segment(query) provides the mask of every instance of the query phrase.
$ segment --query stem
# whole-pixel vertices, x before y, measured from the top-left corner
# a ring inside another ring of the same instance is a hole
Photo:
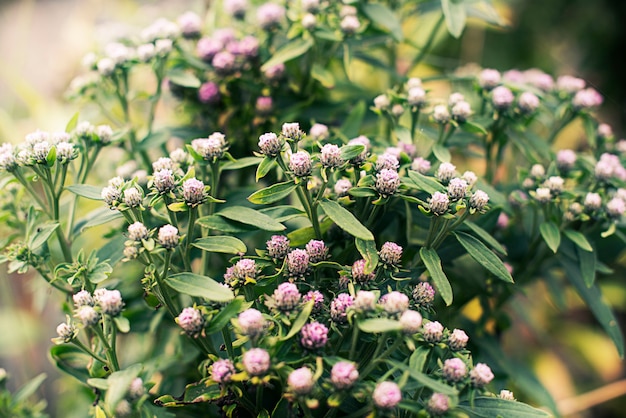
[[[359,330],[358,326],[355,326],[353,332],[352,336],[351,347],[349,353],[348,359],[352,360],[354,357],[356,349],[358,342]]]
[[[86,346],[77,338],[76,338],[72,340],[72,343],[78,347],[86,353],[95,359],[104,364],[108,363],[108,360],[98,355]]]
[[[429,36],[421,50],[419,54],[413,59],[411,67],[415,67],[421,62],[432,46],[432,45],[439,30],[445,19],[444,15],[442,14],[439,19],[436,23],[431,32]]]
[[[263,402],[263,385],[261,384],[262,385],[257,385],[256,395],[256,399],[255,403],[256,407],[256,411],[261,411]]]
[[[193,242],[193,238],[196,216],[197,218],[197,207],[192,207],[189,212],[189,216],[187,228],[187,236],[186,234],[184,245],[183,262],[187,270],[191,272],[191,262],[190,258],[191,244]]]
[[[225,326],[221,331],[229,358],[233,359],[235,357],[230,332],[227,326]]]
[[[107,360],[107,362],[113,371],[119,371],[119,364],[117,363],[117,359],[113,352],[111,347],[106,337],[103,332],[103,330],[97,325],[93,327],[96,334],[101,341],[105,349],[105,353]],[[105,321],[103,318],[103,327],[105,323]]]

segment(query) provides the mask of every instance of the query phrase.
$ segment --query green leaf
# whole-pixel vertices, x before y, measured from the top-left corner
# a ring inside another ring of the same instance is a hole
[[[128,333],[130,330],[130,322],[127,317],[120,316],[118,316],[113,318],[118,330],[122,333]]]
[[[402,25],[395,13],[382,3],[367,3],[362,6],[362,9],[366,16],[378,27],[390,32],[396,41],[403,41]]]
[[[65,189],[75,194],[88,199],[95,200],[103,200],[102,196],[101,198],[102,188],[94,186],[82,184],[77,184],[73,185],[65,186]]]
[[[62,344],[51,347],[50,351],[50,355],[57,368],[83,382],[85,382],[91,377],[86,367],[87,363],[90,361],[90,357],[77,347],[70,344]]]
[[[226,302],[231,301],[234,297],[233,292],[227,287],[222,285],[211,278],[187,272],[172,275],[167,277],[164,282],[178,292],[192,296],[205,298],[205,299],[218,302]]]
[[[317,63],[314,63],[311,69],[311,75],[315,80],[319,81],[322,86],[328,89],[331,89],[335,87],[335,79],[332,72],[326,69]]]
[[[442,9],[447,27],[449,32],[453,37],[458,38],[460,37],[465,26],[467,17],[465,5],[463,4],[463,0],[441,0]]]
[[[30,396],[34,394],[41,385],[46,378],[46,373],[42,373],[37,376],[26,383],[16,392],[13,398],[13,404],[23,404]]]
[[[76,112],[71,118],[66,125],[65,130],[66,133],[69,133],[75,129],[78,123],[79,117],[79,112]]]
[[[378,253],[375,242],[373,241],[368,241],[357,238],[356,237],[355,242],[357,249],[366,261],[365,272],[367,274],[373,272],[377,265],[379,260]]]
[[[464,131],[469,133],[476,134],[486,135],[488,133],[487,132],[486,128],[479,124],[474,122],[469,121],[465,121],[465,122],[459,124],[460,128]]]
[[[613,341],[621,358],[624,356],[624,339],[618,323],[611,309],[603,300],[601,292],[597,285],[587,286],[576,264],[563,256],[559,256],[559,260],[565,269],[567,278],[574,287],[591,311]]]
[[[227,161],[220,165],[220,169],[225,171],[232,170],[236,170],[256,165],[261,163],[263,159],[258,157],[243,157],[245,158],[240,158],[235,161]]]
[[[441,162],[450,162],[451,160],[451,154],[447,147],[445,145],[436,143],[433,147],[432,151],[436,158]]]
[[[482,228],[476,224],[469,221],[465,221],[464,224],[466,226],[480,238],[486,243],[490,246],[496,251],[502,255],[506,256],[507,252],[505,248],[490,234]]]
[[[378,192],[376,192],[373,188],[369,187],[353,187],[348,190],[348,192],[351,196],[358,197],[376,197],[378,196]]]
[[[312,47],[314,43],[312,38],[298,38],[282,46],[278,50],[269,60],[262,65],[261,70],[263,73],[270,68],[301,56],[307,52]]]
[[[103,263],[98,263],[95,267],[87,272],[87,279],[92,283],[97,284],[105,280],[109,277],[113,270],[112,268],[108,263],[102,262]]]
[[[552,417],[549,413],[532,407],[521,402],[506,400],[494,397],[477,397],[471,401],[464,401],[459,404],[457,408],[468,414],[470,418],[496,418],[500,417],[513,418],[529,418]]]
[[[447,277],[443,271],[440,258],[436,251],[431,248],[421,247],[419,253],[424,265],[430,274],[436,287],[447,306],[451,304],[453,300],[453,292],[451,286]]]
[[[266,176],[272,169],[272,168],[276,166],[276,160],[275,158],[271,158],[266,156],[261,161],[257,168],[256,173],[256,180],[258,183],[258,180]]]
[[[226,307],[221,308],[217,314],[212,319],[209,323],[205,331],[208,336],[214,333],[222,330],[230,321],[234,317],[242,311],[242,307],[248,304],[243,297],[240,296],[231,301]]]
[[[366,227],[362,225],[354,215],[344,208],[339,203],[325,199],[319,202],[320,205],[328,217],[343,230],[356,237],[366,241],[373,241],[374,239],[373,235]]]
[[[432,195],[436,192],[445,192],[445,187],[434,178],[426,176],[416,171],[412,170],[408,170],[408,176],[415,184],[419,189],[424,191]]]
[[[287,341],[298,333],[306,323],[310,316],[314,304],[314,300],[310,300],[303,305],[301,310],[297,317],[294,321],[292,326],[288,334],[281,338],[282,341]]]
[[[267,231],[282,231],[286,229],[285,226],[266,215],[256,210],[242,206],[231,206],[222,209],[217,214],[217,215],[242,223]]]
[[[214,215],[209,215],[211,216],[202,217],[197,220],[198,224],[205,228],[212,229],[227,233],[238,233],[249,232],[255,229],[251,227],[237,222],[231,221],[220,216]]]
[[[395,331],[400,331],[402,327],[399,321],[388,318],[372,318],[361,321],[357,321],[357,325],[360,330],[367,333],[379,333]]]
[[[570,229],[565,229],[563,232],[566,237],[575,244],[581,249],[588,252],[592,252],[593,248],[585,236],[581,233],[577,231]]]
[[[560,245],[561,238],[559,229],[557,225],[550,221],[545,221],[540,226],[540,232],[544,240],[550,249],[555,253],[556,253]]]
[[[365,150],[365,146],[363,145],[345,145],[340,148],[341,156],[342,160],[350,160],[358,156],[364,152]]]
[[[394,128],[394,133],[400,142],[408,143],[409,144],[413,143],[413,139],[412,139],[410,130],[403,126],[399,125]]]
[[[205,251],[232,254],[247,253],[247,247],[242,241],[234,237],[228,236],[210,236],[203,238],[197,239],[192,245]]]
[[[177,68],[170,70],[167,74],[168,79],[175,84],[183,87],[194,88],[199,88],[202,84],[200,80],[193,74],[182,69]]]
[[[142,369],[142,364],[135,364],[120,371],[114,372],[107,378],[108,382],[108,388],[104,398],[104,402],[108,410],[114,411],[117,405],[127,394],[133,380],[138,376]]]
[[[269,204],[274,203],[283,199],[290,195],[292,191],[296,189],[297,185],[292,181],[286,181],[288,182],[278,183],[263,189],[257,191],[251,194],[248,199],[251,203],[258,204]]]
[[[306,213],[300,209],[293,206],[285,205],[280,205],[278,206],[270,207],[258,210],[262,213],[269,216],[274,219],[278,222],[284,222],[293,219],[297,217],[306,217]]]
[[[580,270],[584,281],[587,287],[591,287],[595,281],[596,267],[597,262],[596,253],[583,250],[579,247],[576,247],[576,252],[578,256]]]
[[[54,223],[46,222],[36,228],[35,229],[33,234],[29,238],[28,245],[31,250],[34,250],[42,246],[46,242],[59,226],[59,223]]]
[[[488,248],[480,241],[476,238],[466,233],[460,232],[453,232],[453,233],[459,242],[465,249],[472,258],[497,277],[506,282],[512,283],[514,282],[512,277],[500,258],[499,258]]]
[[[167,142],[171,138],[171,134],[169,130],[163,129],[165,130],[154,131],[145,137],[139,142],[138,147],[139,150],[150,150],[159,147]]]
[[[346,118],[345,118],[340,130],[347,138],[352,138],[357,136],[362,125],[367,109],[366,103],[363,101],[359,101],[352,109]]]
[[[404,372],[408,372],[410,377],[414,380],[426,387],[436,392],[444,394],[450,396],[456,396],[458,393],[457,389],[456,389],[430,377],[427,375],[409,367],[406,364],[395,361],[389,360],[387,362],[393,366]]]
[[[418,345],[409,358],[409,368],[416,371],[420,372],[423,370],[431,350],[430,346],[422,345]]]

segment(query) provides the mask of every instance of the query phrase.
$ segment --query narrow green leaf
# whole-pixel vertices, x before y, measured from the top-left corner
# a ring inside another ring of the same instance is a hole
[[[104,402],[108,410],[114,411],[117,405],[126,395],[133,380],[138,376],[142,369],[142,364],[135,364],[120,371],[114,372],[107,378],[108,382],[108,388],[104,398]]]
[[[42,373],[37,376],[26,383],[17,391],[13,397],[13,403],[18,405],[24,403],[30,396],[34,394],[41,385],[46,378],[46,373]]]
[[[214,229],[222,232],[231,233],[240,233],[253,231],[255,229],[250,226],[229,220],[217,215],[209,215],[211,216],[202,217],[197,220],[197,223],[203,227],[209,229]]]
[[[593,248],[585,236],[581,233],[577,231],[570,229],[565,229],[563,232],[566,237],[575,244],[581,249],[585,251],[592,252]]]
[[[234,317],[239,314],[243,306],[247,303],[244,298],[240,296],[231,301],[226,307],[220,309],[219,313],[212,318],[205,331],[208,336],[214,333],[222,330],[230,321]]]
[[[311,75],[315,80],[319,81],[322,86],[328,89],[331,89],[335,87],[335,79],[332,72],[326,69],[317,63],[314,63],[311,69]]]
[[[301,310],[297,317],[294,321],[292,326],[288,334],[281,338],[281,341],[287,341],[298,333],[306,323],[308,320],[312,311],[314,300],[310,300],[303,305]]]
[[[552,417],[549,413],[532,407],[524,403],[517,401],[510,401],[495,397],[477,397],[471,401],[464,401],[459,404],[457,408],[468,414],[470,418],[494,418],[498,417],[515,418],[543,418]]]
[[[373,241],[374,239],[373,235],[366,227],[362,225],[354,215],[344,208],[337,202],[325,199],[319,202],[321,207],[329,218],[343,230],[356,237],[366,241]]]
[[[340,148],[341,156],[342,160],[350,160],[358,156],[364,152],[365,150],[365,146],[363,145],[345,145]]]
[[[374,24],[380,28],[390,32],[396,41],[403,41],[402,25],[395,13],[382,3],[367,3],[362,6],[362,9],[365,14]]]
[[[232,254],[244,254],[248,251],[246,245],[240,240],[231,236],[210,236],[198,239],[192,244],[195,247],[208,252],[214,252]]]
[[[348,194],[349,194],[354,197],[376,197],[378,196],[378,192],[376,192],[373,188],[369,187],[353,187],[348,190]]]
[[[293,206],[287,205],[279,205],[262,209],[258,210],[262,213],[269,216],[274,219],[278,222],[283,222],[299,217],[306,217],[306,213],[302,210]]]
[[[484,244],[476,238],[466,233],[460,232],[455,232],[453,233],[459,242],[465,249],[472,258],[497,277],[505,282],[514,283],[513,278],[500,258],[499,258]]]
[[[297,38],[282,46],[278,50],[269,60],[262,65],[261,70],[263,72],[274,66],[281,64],[301,56],[307,52],[312,47],[314,42],[312,38]]]
[[[81,349],[73,345],[67,344],[62,344],[60,345],[56,345],[50,348],[50,355],[55,364],[58,369],[74,377],[84,383],[91,377],[86,367],[87,362],[89,361],[90,357],[84,353]]]
[[[487,132],[486,128],[479,124],[474,122],[468,121],[464,122],[459,124],[459,125],[461,129],[462,130],[469,133],[476,134],[486,135],[488,133]]]
[[[367,109],[366,103],[363,101],[359,101],[352,109],[346,118],[345,118],[340,130],[347,138],[352,138],[357,136],[362,125]]]
[[[248,199],[251,203],[258,204],[269,204],[274,203],[283,199],[290,195],[292,191],[296,189],[297,185],[292,181],[286,181],[288,182],[278,183],[263,189],[257,191],[251,194]]]
[[[409,144],[413,143],[413,139],[412,139],[410,130],[403,126],[399,125],[394,128],[394,133],[400,142],[408,143]]]
[[[467,16],[465,6],[462,0],[441,0],[442,11],[445,17],[445,21],[449,32],[453,37],[458,38],[461,36],[466,23]]]
[[[186,212],[189,208],[189,206],[184,202],[172,202],[174,203],[170,203],[167,207],[170,211],[175,212]]]
[[[46,222],[36,228],[33,234],[29,238],[28,245],[32,251],[40,247],[46,242],[59,226],[59,223],[54,223]]]
[[[507,252],[505,248],[490,234],[482,228],[476,224],[465,220],[464,225],[466,226],[480,238],[486,243],[490,246],[496,251],[502,255],[506,256]]]
[[[285,226],[266,215],[256,210],[242,206],[231,206],[222,209],[217,214],[217,215],[242,223],[267,231],[282,231],[286,229]]]
[[[206,276],[203,276],[187,272],[183,272],[167,277],[164,282],[178,292],[192,296],[201,297],[211,301],[222,302],[228,302],[234,298],[233,292],[227,287]]]
[[[445,145],[436,143],[438,144],[433,145],[432,151],[436,158],[441,162],[450,162],[451,160],[451,154],[447,147]]]
[[[227,161],[220,165],[220,169],[225,171],[232,170],[236,170],[256,165],[261,163],[263,159],[258,157],[243,157],[245,158],[240,158],[235,161]]]
[[[424,191],[432,195],[436,192],[445,192],[445,187],[440,183],[433,177],[429,177],[422,174],[416,171],[412,170],[408,170],[408,176],[415,184],[419,189]]]
[[[202,84],[200,80],[193,74],[189,72],[176,68],[178,69],[173,69],[168,72],[167,76],[170,81],[175,84],[184,87],[195,88],[199,88]]]
[[[550,249],[555,253],[557,252],[560,245],[561,238],[559,229],[557,225],[550,221],[544,221],[540,226],[540,232],[544,240]]]
[[[166,143],[171,137],[171,133],[167,130],[158,130],[160,131],[155,131],[151,133],[138,143],[138,150],[148,150],[152,149],[157,148]]]
[[[621,358],[624,356],[624,339],[618,323],[610,307],[604,301],[600,290],[597,285],[587,286],[580,272],[577,264],[568,259],[560,255],[559,260],[565,269],[567,278],[574,287],[599,322],[613,341]]]
[[[261,161],[257,168],[256,173],[256,180],[258,183],[258,180],[266,176],[276,165],[276,160],[275,158],[271,158],[266,156]]]
[[[69,133],[73,131],[76,127],[78,123],[79,117],[79,112],[76,112],[71,118],[66,125],[65,130],[66,133]]]
[[[406,364],[391,360],[386,361],[393,366],[404,372],[408,372],[410,377],[414,380],[426,387],[436,392],[444,394],[450,396],[456,396],[458,393],[457,389],[432,378],[425,374],[411,368],[406,365]]]
[[[579,247],[576,247],[576,251],[579,261],[580,270],[584,281],[587,287],[591,287],[595,281],[596,273],[596,268],[597,260],[596,253],[583,250]]]
[[[114,321],[118,330],[122,333],[128,333],[130,330],[130,323],[128,319],[128,318],[121,316],[116,316],[118,317],[114,317]]]
[[[447,306],[451,304],[453,300],[453,292],[451,286],[447,277],[443,271],[440,258],[436,251],[431,248],[421,247],[419,253],[424,265],[430,274],[436,287]]]
[[[367,274],[371,273],[376,268],[379,259],[377,250],[376,245],[374,241],[368,241],[357,238],[356,237],[355,242],[357,249],[366,261],[365,272]]]
[[[95,200],[103,200],[101,194],[103,188],[94,186],[82,184],[76,184],[74,185],[70,185],[65,187],[65,189],[75,194],[88,199]]]
[[[399,321],[388,318],[372,318],[370,319],[366,319],[362,321],[358,321],[357,325],[360,330],[367,333],[379,333],[395,331],[400,331],[402,327]]]
[[[431,349],[431,347],[424,345],[420,345],[416,347],[416,348],[409,358],[409,368],[416,371],[421,372],[424,368],[428,359]]]

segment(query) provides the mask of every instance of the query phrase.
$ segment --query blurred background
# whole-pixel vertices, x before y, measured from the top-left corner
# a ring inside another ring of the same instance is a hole
[[[134,34],[160,16],[174,19],[187,9],[202,13],[206,6],[205,1],[59,0],[0,0],[0,142],[16,142],[35,129],[61,130],[79,107],[63,98],[70,80],[81,72],[80,61],[85,54],[125,34]],[[622,0],[512,0],[494,2],[507,25],[499,28],[470,24],[459,41],[441,32],[427,71],[451,71],[457,67],[473,63],[501,70],[539,68],[553,75],[572,74],[583,78],[605,96],[600,118],[611,125],[619,139],[623,135],[626,107],[626,61],[623,57],[626,46],[626,2]],[[623,417],[626,409],[626,385],[624,364],[611,343],[574,293],[564,295],[568,309],[560,309],[550,300],[541,284],[537,284],[511,304],[509,315],[514,325],[505,337],[507,350],[515,362],[532,366],[542,382],[556,400],[563,415],[571,417]],[[83,417],[89,402],[88,396],[66,396],[76,390],[70,378],[63,376],[51,366],[47,356],[56,325],[63,320],[58,310],[58,301],[36,276],[8,276],[2,267],[0,271],[0,364],[12,377],[9,386],[12,390],[44,371],[48,376],[38,395],[48,402],[47,412],[50,416]],[[615,309],[622,326],[626,325],[626,287],[621,278],[626,277],[626,268],[602,282],[603,293]],[[580,135],[580,128],[574,124],[564,134],[566,141]],[[619,242],[615,252],[624,250]]]

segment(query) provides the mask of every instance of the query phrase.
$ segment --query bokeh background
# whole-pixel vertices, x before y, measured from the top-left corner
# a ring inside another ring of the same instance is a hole
[[[89,115],[92,110],[67,101],[64,94],[71,79],[81,72],[80,61],[85,54],[120,36],[136,33],[160,16],[173,19],[187,9],[202,13],[206,6],[206,1],[58,0],[0,0],[0,142],[16,142],[35,129],[60,130],[77,110]],[[506,25],[500,29],[471,23],[460,40],[452,39],[442,31],[433,52],[422,69],[426,73],[451,71],[460,66],[475,64],[500,70],[538,68],[554,75],[574,74],[585,79],[605,96],[600,118],[611,125],[619,138],[624,135],[626,110],[626,0],[511,0],[494,2]],[[567,308],[558,307],[539,283],[515,299],[509,311],[513,326],[505,337],[506,348],[514,362],[532,367],[558,404],[563,415],[570,417],[624,417],[626,409],[626,376],[624,364],[609,341],[574,293],[566,293]],[[0,267],[0,365],[13,376],[8,386],[14,389],[43,371],[49,376],[37,395],[48,402],[48,414],[53,417],[82,418],[89,402],[88,394],[82,395],[70,378],[63,376],[50,365],[47,354],[56,324],[62,321],[55,296],[35,276],[8,276]],[[626,326],[626,267],[602,282],[603,293],[616,311],[622,327]],[[583,132],[575,123],[564,132],[560,141],[574,143]],[[624,252],[619,245],[613,250]]]

